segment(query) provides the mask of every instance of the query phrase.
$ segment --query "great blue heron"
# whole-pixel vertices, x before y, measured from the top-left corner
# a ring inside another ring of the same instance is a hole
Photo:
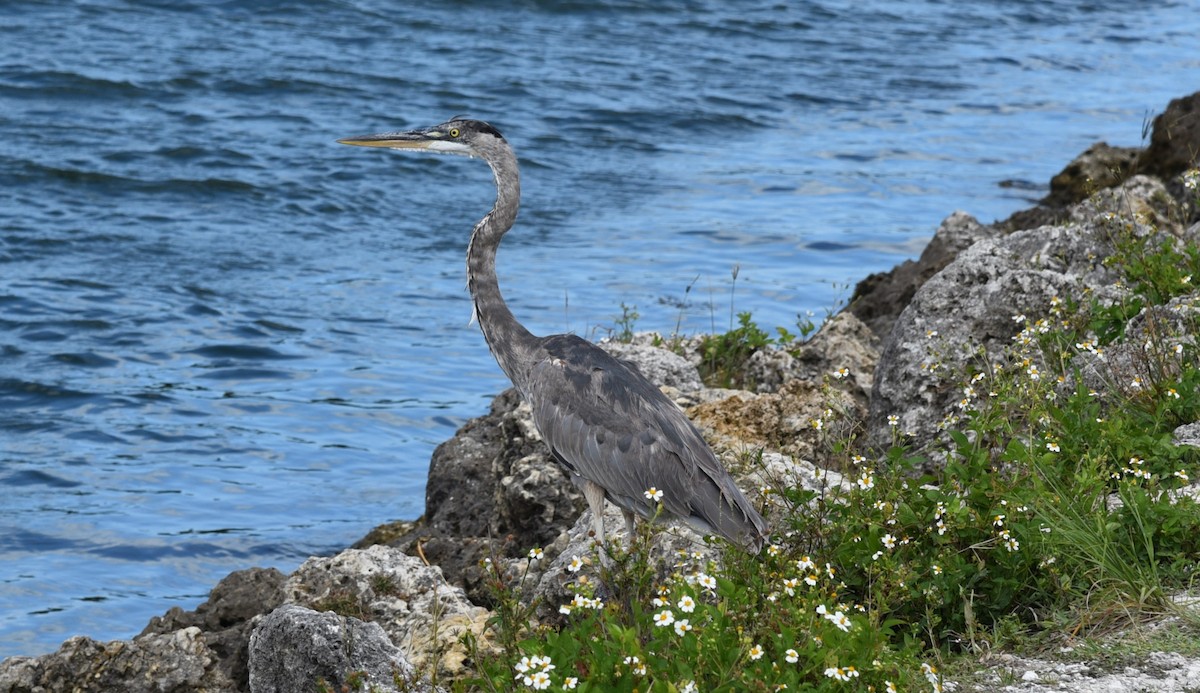
[[[595,345],[575,335],[534,336],[517,321],[502,298],[495,270],[496,251],[504,234],[512,227],[519,208],[519,171],[515,153],[497,129],[482,121],[456,118],[436,126],[415,130],[353,137],[337,140],[344,144],[406,150],[423,150],[481,158],[491,167],[498,191],[494,207],[474,226],[467,252],[467,282],[474,304],[474,315],[498,364],[532,408],[534,422],[558,462],[582,491],[592,511],[596,539],[604,541],[603,511],[605,498],[620,508],[632,538],[635,514],[653,518],[659,501],[667,513],[708,534],[716,534],[757,553],[768,531],[764,520],[742,494],[695,427],[672,401],[638,372]]]

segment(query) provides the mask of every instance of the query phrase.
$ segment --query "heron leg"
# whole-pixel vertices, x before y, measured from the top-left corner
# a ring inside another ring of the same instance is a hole
[[[632,546],[635,536],[635,516],[633,512],[628,510],[623,509],[622,512],[624,518],[628,539],[628,540]]]
[[[589,480],[585,480],[583,486],[583,493],[593,514],[592,522],[595,539],[600,544],[600,557],[603,567],[609,567],[609,558],[604,546],[605,537],[604,532],[604,508],[605,492],[604,488]]]

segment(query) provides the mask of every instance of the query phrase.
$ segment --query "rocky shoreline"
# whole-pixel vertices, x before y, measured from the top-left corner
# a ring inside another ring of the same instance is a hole
[[[525,581],[549,622],[568,593],[564,585],[568,561],[587,553],[589,517],[581,496],[550,458],[515,391],[496,396],[489,413],[467,423],[432,455],[423,518],[383,525],[337,556],[312,558],[290,575],[254,567],[227,575],[195,611],[172,608],[133,639],[101,643],[85,637],[70,638],[53,654],[0,661],[0,693],[76,691],[251,691],[255,693],[311,690],[323,679],[332,691],[365,680],[378,690],[433,690],[429,672],[446,681],[471,670],[472,655],[462,637],[469,632],[476,647],[489,648],[486,560]],[[698,376],[699,353],[694,339],[663,349],[649,336],[605,347],[637,367],[686,410],[737,472],[741,452],[763,449],[762,464],[740,469],[743,489],[761,488],[769,480],[800,484],[841,482],[834,471],[819,470],[810,462],[819,439],[811,423],[836,406],[871,446],[887,445],[892,416],[917,448],[935,440],[958,395],[927,375],[931,334],[941,360],[965,359],[952,348],[969,341],[989,353],[1012,339],[1012,314],[1044,312],[1055,298],[1084,288],[1101,297],[1120,298],[1103,260],[1109,248],[1104,221],[1115,210],[1151,221],[1161,232],[1200,246],[1200,212],[1184,193],[1180,175],[1196,163],[1200,145],[1200,92],[1174,101],[1156,119],[1147,149],[1092,146],[1051,181],[1050,192],[1038,206],[989,225],[958,211],[944,220],[920,258],[862,280],[848,305],[798,350],[760,350],[747,362],[742,378],[753,390],[708,389]],[[1167,652],[1137,672],[1106,673],[1083,666],[1011,658],[997,662],[995,691],[1193,690],[1200,685],[1200,661]],[[672,528],[655,539],[660,550],[710,548],[684,528]],[[836,371],[843,385],[832,398],[821,379]],[[1196,444],[1195,424],[1177,431],[1178,444]],[[1122,368],[1120,344],[1110,353],[1109,362]],[[545,552],[539,561],[528,556],[534,546]]]

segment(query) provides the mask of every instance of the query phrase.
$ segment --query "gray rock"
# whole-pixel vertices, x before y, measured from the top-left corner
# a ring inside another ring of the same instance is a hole
[[[1122,183],[1136,170],[1142,149],[1134,147],[1113,147],[1104,142],[1098,142],[1079,155],[1050,180],[1050,194],[1042,200],[1042,204],[1057,207],[1064,207],[1081,201],[1100,190],[1113,187]]]
[[[438,567],[430,566],[396,548],[376,545],[363,550],[349,549],[333,557],[310,558],[288,578],[284,588],[288,601],[319,610],[332,610],[379,624],[394,643],[404,651],[409,661],[422,672],[436,667],[441,674],[453,676],[463,673],[469,654],[460,639],[468,631],[486,647],[486,622],[491,613],[471,603],[461,588],[449,586]]]
[[[813,382],[819,382],[826,376],[841,380],[846,390],[865,411],[870,397],[874,370],[879,358],[881,342],[876,333],[851,312],[843,311],[826,322],[812,339],[800,348],[797,357],[800,367],[795,373],[796,377]]]
[[[669,350],[636,340],[631,343],[608,341],[601,342],[600,346],[614,356],[634,365],[639,372],[660,388],[669,387],[684,393],[692,392],[701,389],[703,385],[696,366],[684,357]]]
[[[253,693],[291,693],[316,690],[322,680],[330,690],[354,689],[394,693],[401,691],[431,691],[429,682],[419,682],[411,665],[378,624],[326,612],[321,613],[293,604],[280,607],[261,619],[254,630],[249,647],[249,690]]]
[[[1165,179],[1171,179],[1189,168],[1200,164],[1200,91],[1188,96],[1172,100],[1164,111],[1154,119],[1150,142],[1138,161],[1138,171]]]
[[[871,274],[857,285],[846,309],[871,328],[881,340],[890,333],[893,324],[918,289],[931,277],[948,265],[961,252],[981,239],[998,237],[1001,233],[994,227],[981,225],[975,218],[963,212],[954,212],[942,222],[929,243],[916,261],[907,260],[888,272]]]
[[[431,462],[426,491],[426,516],[415,530],[388,544],[414,552],[418,549],[431,562],[440,566],[450,581],[463,586],[473,599],[485,604],[489,598],[480,561],[491,556],[514,557],[526,546],[549,543],[578,517],[584,506],[582,494],[572,485],[551,456],[532,423],[530,411],[513,388],[494,399],[489,415],[468,421],[450,440],[436,448]]]
[[[1118,393],[1125,398],[1135,398],[1143,394],[1156,384],[1177,377],[1183,366],[1183,356],[1175,352],[1175,347],[1195,347],[1195,336],[1190,329],[1200,318],[1200,292],[1189,296],[1173,299],[1165,305],[1146,308],[1128,322],[1121,341],[1110,345],[1099,353],[1083,351],[1072,357],[1071,366],[1079,371],[1084,387],[1099,393]]]
[[[1194,422],[1192,423],[1183,425],[1176,428],[1173,433],[1173,441],[1175,445],[1181,446],[1200,447],[1200,422]]]
[[[971,690],[1010,693],[1186,693],[1200,688],[1200,660],[1177,653],[1151,652],[1138,667],[1126,667],[1120,671],[1104,671],[1093,665],[1075,662],[1062,662],[1003,655],[996,657],[997,662],[982,673],[988,683],[973,686]],[[1020,683],[1005,683],[1019,678]]]
[[[248,645],[254,617],[271,611],[284,602],[283,584],[286,577],[276,569],[252,568],[232,573],[226,577],[210,592],[209,599],[197,607],[195,611],[185,611],[176,606],[162,616],[153,618],[140,635],[167,634],[187,627],[198,627],[202,632],[204,641],[217,657],[220,670],[241,690],[248,690]]]
[[[142,635],[130,641],[114,641],[103,643],[81,636],[68,639],[57,652],[35,658],[15,657],[0,662],[0,691],[16,693],[110,693],[114,691],[125,693],[230,693],[239,690],[218,665],[218,657],[207,645],[198,627],[189,627],[169,633]]]
[[[911,435],[913,444],[921,447],[934,439],[944,418],[953,413],[969,359],[994,360],[1024,326],[1014,322],[1013,317],[1026,314],[1036,319],[1048,314],[1052,298],[1078,297],[1085,288],[1098,300],[1117,300],[1124,290],[1113,286],[1116,275],[1102,264],[1111,251],[1108,212],[1118,213],[1125,218],[1138,214],[1167,218],[1172,201],[1160,182],[1138,175],[1108,194],[1098,196],[1072,209],[1073,221],[1067,225],[1026,230],[1005,237],[979,241],[921,287],[898,320],[884,345],[875,374],[873,394],[867,421],[869,444],[882,448],[890,444],[891,433],[886,417],[897,416],[900,430]]]

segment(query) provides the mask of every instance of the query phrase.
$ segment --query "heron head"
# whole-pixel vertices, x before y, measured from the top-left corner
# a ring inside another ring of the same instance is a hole
[[[401,131],[344,138],[337,140],[341,144],[398,149],[419,149],[443,153],[473,156],[477,155],[490,144],[504,139],[498,130],[486,122],[456,117],[444,123],[430,127],[407,131]]]

